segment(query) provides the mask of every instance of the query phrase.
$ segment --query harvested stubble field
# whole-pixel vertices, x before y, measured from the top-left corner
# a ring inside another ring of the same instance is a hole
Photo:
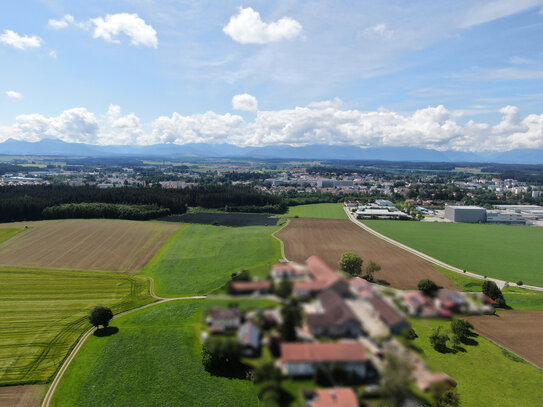
[[[46,385],[23,385],[21,386],[10,386],[0,387],[0,406],[5,407],[34,407],[39,406],[46,389]]]
[[[63,220],[59,221],[34,222],[29,229],[16,235],[0,245],[0,266],[99,271],[115,271],[132,272],[142,269],[166,241],[181,226],[176,224],[115,220]]]
[[[478,316],[474,316],[466,318],[475,326],[475,331],[496,343],[508,349],[542,369],[543,369],[543,349],[541,345],[543,342],[543,311],[527,311],[503,310],[496,315]]]
[[[315,219],[291,219],[290,224],[275,235],[284,242],[286,258],[302,263],[310,255],[317,255],[323,258],[331,267],[338,268],[341,255],[345,252],[351,251],[356,253],[363,259],[365,264],[372,260],[382,266],[382,270],[376,274],[375,278],[387,283],[396,288],[407,289],[415,289],[419,281],[426,278],[431,279],[440,285],[449,288],[457,288],[452,282],[437,270],[428,262],[374,236],[347,220]]]
[[[0,386],[27,383],[46,382],[56,370],[78,337],[90,326],[87,315],[91,308],[99,304],[111,307],[115,313],[130,309],[154,301],[149,295],[149,281],[147,277],[114,273],[94,272],[96,273],[43,270],[0,270]]]

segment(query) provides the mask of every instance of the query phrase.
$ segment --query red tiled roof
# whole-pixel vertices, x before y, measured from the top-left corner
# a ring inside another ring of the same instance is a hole
[[[308,269],[314,280],[321,283],[326,287],[328,287],[340,280],[342,280],[342,277],[332,269],[329,265],[324,262],[324,260],[317,256],[311,256],[306,260],[306,264]]]
[[[357,290],[361,290],[361,289],[370,287],[371,285],[371,283],[364,279],[359,277],[354,277],[349,280],[349,281],[352,287],[353,287]]]
[[[281,356],[280,360],[283,362],[363,362],[368,360],[363,345],[357,342],[329,342],[327,343],[281,343]]]
[[[359,405],[356,395],[351,388],[337,388],[333,389],[318,389],[314,391],[315,395],[309,405],[311,407],[358,407]]]
[[[235,291],[250,291],[269,290],[270,286],[270,282],[268,281],[249,281],[245,282],[232,282],[231,284],[231,288]]]

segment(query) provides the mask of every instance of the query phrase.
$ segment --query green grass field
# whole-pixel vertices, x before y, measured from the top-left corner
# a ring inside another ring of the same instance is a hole
[[[64,406],[92,407],[129,406],[257,406],[258,402],[252,381],[212,376],[204,370],[201,361],[201,347],[200,332],[205,312],[215,305],[226,307],[228,301],[207,299],[169,302],[148,308],[120,318],[111,323],[120,329],[117,334],[102,338],[91,336],[67,370],[54,395],[52,405],[57,407]],[[264,300],[239,300],[240,307],[247,309],[270,306],[272,302]]]
[[[505,299],[508,306],[515,310],[543,310],[543,292],[528,290],[513,286],[507,287],[502,290]],[[436,266],[433,266],[438,270],[447,276],[452,281],[463,291],[482,291],[483,280],[478,279],[461,274]]]
[[[270,265],[277,262],[280,257],[280,243],[270,235],[279,228],[268,226],[231,227],[191,224],[176,232],[160,250],[145,268],[142,273],[155,278],[155,292],[159,295],[168,297],[201,294],[206,294],[221,287],[229,280],[232,273],[242,268],[248,268],[260,266],[266,268]]]
[[[317,204],[301,205],[289,207],[286,217],[314,218],[335,219],[348,219],[347,215],[344,211],[344,205],[341,203],[321,203]]]
[[[52,376],[78,337],[90,326],[87,315],[92,307],[99,304],[110,306],[115,313],[153,301],[148,294],[149,286],[148,280],[141,276],[107,273],[74,272],[64,271],[11,269],[1,268],[0,276],[0,385],[39,382],[45,382]]]
[[[411,324],[419,337],[413,343],[423,349],[429,366],[437,371],[443,371],[453,378],[458,384],[457,388],[461,398],[461,405],[467,407],[491,406],[496,407],[523,406],[534,407],[543,405],[543,393],[541,393],[541,383],[543,383],[543,371],[535,367],[482,337],[475,338],[479,345],[473,346],[463,345],[467,352],[449,353],[442,354],[436,351],[431,347],[428,339],[432,329],[440,325],[448,329],[450,323],[443,320],[421,319],[410,319]]]
[[[25,230],[26,229],[20,228],[0,228],[0,244],[8,240],[12,237],[21,232]]]
[[[543,228],[520,226],[425,222],[383,221],[364,221],[364,223],[377,231],[398,241],[454,266],[483,275],[514,282],[521,280],[526,284],[543,286],[543,264],[537,254],[541,252],[543,245]]]

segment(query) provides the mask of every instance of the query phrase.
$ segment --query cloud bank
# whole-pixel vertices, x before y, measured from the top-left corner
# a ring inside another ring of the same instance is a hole
[[[201,114],[183,115],[175,112],[170,116],[162,116],[144,125],[134,113],[122,115],[120,107],[115,105],[110,106],[106,114],[98,116],[82,107],[66,110],[58,116],[48,117],[39,114],[19,115],[13,125],[0,127],[0,141],[10,138],[31,141],[37,141],[44,138],[58,139],[69,142],[83,142],[93,144],[135,144],[144,145],[162,143],[227,143],[243,146],[256,146],[286,144],[300,146],[312,144],[371,146],[409,146],[442,150],[475,151],[504,151],[520,148],[543,148],[543,115],[531,114],[523,118],[516,106],[506,106],[500,110],[501,120],[495,124],[472,121],[462,123],[460,114],[454,112],[441,105],[417,110],[410,114],[402,114],[384,109],[375,111],[345,110],[341,108],[341,102],[337,100],[314,103],[307,106],[275,111],[258,111],[253,121],[246,121],[241,116],[228,113],[220,114],[210,111]]]

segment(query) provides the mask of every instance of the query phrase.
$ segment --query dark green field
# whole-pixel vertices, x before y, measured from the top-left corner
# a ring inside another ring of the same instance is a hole
[[[540,254],[543,249],[543,227],[450,223],[368,220],[363,222],[378,232],[449,264],[482,275],[513,282],[521,280],[526,284],[543,286],[543,265]]]
[[[317,204],[300,205],[290,207],[285,217],[315,218],[334,219],[348,219],[347,215],[344,210],[344,205],[341,203],[321,203]]]
[[[92,335],[67,370],[56,391],[52,402],[53,406],[103,407],[116,406],[233,406],[258,406],[258,401],[252,381],[212,376],[204,370],[201,361],[201,348],[200,331],[206,311],[215,305],[226,307],[229,301],[214,300],[181,300],[151,307],[113,321],[112,325],[119,328],[119,332],[111,336],[99,338]],[[273,303],[263,300],[241,300],[240,305],[244,308],[266,307]]]
[[[261,266],[267,269],[269,265],[276,263],[281,256],[280,251],[280,243],[270,235],[279,228],[275,226],[260,226],[232,227],[190,224],[174,234],[145,268],[142,273],[155,278],[155,290],[158,295],[169,297],[188,295],[206,294],[222,286],[229,280],[232,273],[242,268]]]

